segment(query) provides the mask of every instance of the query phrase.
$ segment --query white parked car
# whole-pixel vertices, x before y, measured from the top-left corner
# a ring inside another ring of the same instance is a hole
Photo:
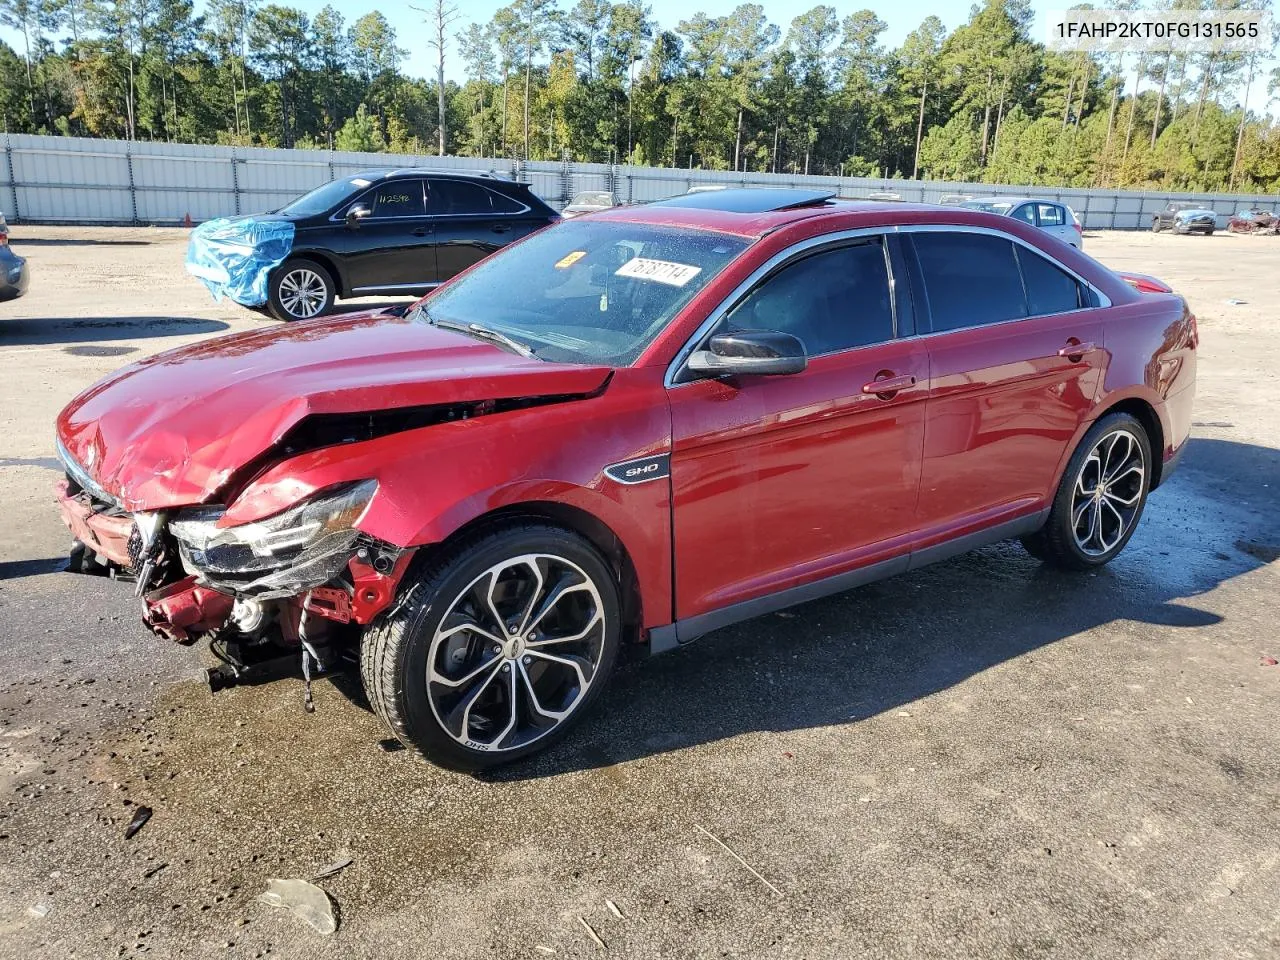
[[[1078,249],[1082,249],[1082,225],[1071,208],[1055,201],[1027,198],[977,198],[966,201],[959,205],[969,208],[1017,218],[1046,231]]]

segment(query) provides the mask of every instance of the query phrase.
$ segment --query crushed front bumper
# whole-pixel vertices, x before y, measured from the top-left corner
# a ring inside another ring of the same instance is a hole
[[[73,491],[71,481],[64,479],[55,483],[55,497],[63,520],[75,539],[102,560],[126,569],[130,567],[129,542],[133,529],[133,520],[130,514],[93,500],[84,490]]]
[[[279,625],[284,646],[296,646],[304,613],[328,623],[367,625],[390,606],[415,552],[359,538],[345,555],[337,558],[332,578],[326,572],[326,584],[313,586],[301,580],[298,588],[262,591],[260,581],[251,579],[242,584],[224,582],[215,574],[204,574],[189,565],[183,571],[177,561],[178,548],[172,539],[168,540],[169,572],[141,585],[144,621],[155,634],[186,644],[201,637],[241,632],[244,625],[234,614],[239,602],[247,609],[271,611],[264,622]],[[91,492],[70,476],[55,483],[55,497],[62,519],[84,553],[76,571],[137,574],[139,563],[140,536],[134,516],[96,490]],[[290,568],[279,571],[285,581]],[[261,633],[256,626],[247,632]]]

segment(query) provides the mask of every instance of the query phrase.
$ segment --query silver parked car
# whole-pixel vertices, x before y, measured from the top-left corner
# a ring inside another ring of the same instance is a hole
[[[612,195],[609,191],[585,191],[572,196],[571,202],[562,209],[561,216],[566,219],[585,214],[612,208],[615,204]]]
[[[1031,198],[998,198],[977,198],[964,201],[961,206],[986,212],[1018,218],[1055,236],[1078,249],[1082,249],[1083,243],[1082,225],[1071,208],[1055,201]]]
[[[8,244],[9,236],[8,228],[4,215],[0,212],[0,301],[11,299],[20,296],[26,291],[29,279],[26,260],[16,254]]]

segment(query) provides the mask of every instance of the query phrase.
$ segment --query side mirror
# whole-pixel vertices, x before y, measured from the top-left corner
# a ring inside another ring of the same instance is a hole
[[[345,216],[347,227],[354,227],[358,225],[359,221],[370,216],[372,212],[371,208],[364,204],[356,204],[348,209]]]
[[[707,349],[696,351],[690,356],[687,364],[689,371],[706,376],[747,375],[784,375],[802,372],[807,368],[807,358],[802,341],[793,335],[781,332],[758,330],[745,330],[713,336],[707,344]]]

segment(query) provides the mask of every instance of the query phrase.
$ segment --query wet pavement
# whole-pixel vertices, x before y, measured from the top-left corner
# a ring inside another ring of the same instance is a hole
[[[1268,304],[1280,242],[1248,237],[1195,238],[1141,235],[1090,237],[1089,250],[1109,264],[1161,275],[1187,294],[1202,321],[1201,379],[1194,440],[1178,473],[1155,495],[1127,552],[1107,569],[1078,577],[1044,570],[1012,543],[716,633],[667,657],[624,664],[594,717],[548,754],[479,778],[440,771],[404,751],[387,753],[353,674],[318,683],[316,714],[304,714],[298,679],[210,695],[195,681],[205,653],[158,642],[139,626],[129,586],[57,572],[65,538],[49,503],[52,416],[74,391],[124,359],[83,350],[117,327],[60,323],[73,305],[33,296],[13,341],[0,329],[0,363],[16,401],[1,413],[0,492],[16,511],[0,545],[0,957],[1064,957],[1280,957],[1280,665],[1276,561],[1280,556],[1280,389],[1268,373],[1280,364],[1280,336]],[[272,877],[308,877],[349,854],[352,865],[320,883],[336,902],[340,929],[324,939],[289,914],[254,902]],[[205,300],[178,276],[137,294],[157,301],[120,307],[242,328],[261,321]],[[99,253],[104,275],[147,276],[182,250],[177,232],[141,231],[151,243]],[[87,255],[86,248],[32,247],[34,273]],[[160,350],[150,325],[106,345]],[[124,833],[140,804],[155,812],[131,840]],[[61,339],[40,344],[42,314]]]

